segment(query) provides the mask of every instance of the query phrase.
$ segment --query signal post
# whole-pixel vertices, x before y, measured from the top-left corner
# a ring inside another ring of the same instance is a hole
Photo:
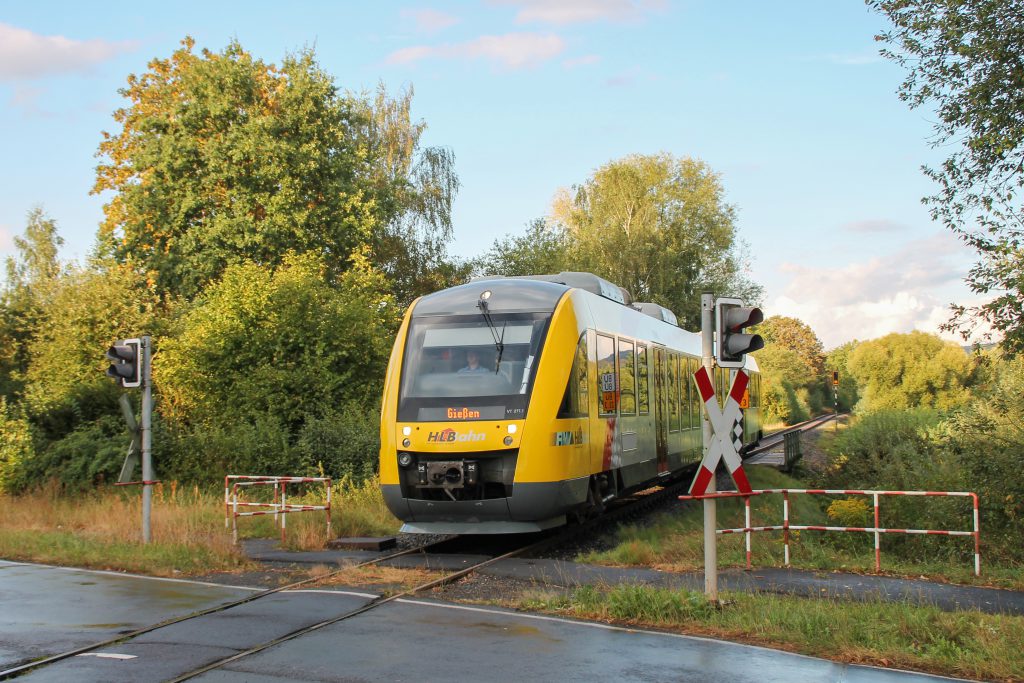
[[[143,487],[142,496],[142,541],[148,544],[151,540],[151,521],[152,487],[155,482],[151,453],[152,423],[152,388],[151,373],[152,339],[148,336],[117,341],[107,350],[106,357],[111,363],[106,372],[121,388],[142,388],[141,412],[140,421],[136,421],[126,395],[121,395],[121,404],[132,438],[118,484],[141,483]],[[135,448],[141,449],[142,471],[142,482],[131,482],[137,459]]]
[[[716,300],[713,292],[703,292],[701,302],[702,368],[696,375],[704,374],[703,380],[713,377],[716,360],[719,367],[743,368],[746,353],[762,349],[765,344],[760,335],[743,333],[743,328],[763,322],[763,314],[758,307],[744,307],[741,299],[721,297]],[[735,479],[742,481],[741,489],[750,489],[729,433],[715,435],[711,418],[712,402],[716,401],[711,384],[706,388],[710,395],[708,400],[703,388],[701,394],[706,400],[702,423],[703,459],[691,488],[691,496],[703,498],[704,518],[704,574],[705,592],[709,601],[718,604],[717,570],[717,520],[715,472],[719,461],[724,454]],[[745,384],[746,377],[740,369],[734,376]],[[712,472],[709,479],[701,477],[704,468]],[[733,449],[732,458],[722,448]],[[700,388],[701,378],[694,376]],[[713,409],[718,410],[717,402]]]

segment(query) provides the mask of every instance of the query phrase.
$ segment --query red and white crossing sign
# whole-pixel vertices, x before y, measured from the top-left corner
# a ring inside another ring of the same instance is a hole
[[[733,431],[741,413],[740,403],[746,390],[749,378],[743,370],[737,370],[724,410],[719,408],[714,389],[706,368],[702,367],[693,375],[704,403],[712,430],[712,438],[690,490],[690,495],[697,496],[705,494],[720,460],[724,460],[740,493],[750,493],[752,490],[744,471],[739,453],[733,439]]]

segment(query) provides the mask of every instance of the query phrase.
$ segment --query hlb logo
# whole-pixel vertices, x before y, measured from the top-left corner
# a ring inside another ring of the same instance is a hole
[[[475,442],[486,440],[486,433],[478,433],[471,430],[467,433],[463,434],[457,432],[451,428],[447,428],[439,432],[430,432],[426,440],[431,443]]]
[[[439,432],[430,432],[428,435],[428,442],[444,443],[456,441],[456,433],[452,428],[447,428]]]

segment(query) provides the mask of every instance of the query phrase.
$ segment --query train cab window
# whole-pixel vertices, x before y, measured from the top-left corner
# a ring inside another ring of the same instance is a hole
[[[452,410],[468,409],[478,420],[523,419],[526,415],[550,315],[542,313],[508,313],[485,319],[480,315],[413,318],[408,331],[401,374],[398,414],[401,421],[438,421],[447,419]]]
[[[634,342],[620,339],[618,356],[619,364],[620,408],[620,414],[627,415],[636,415],[636,407],[635,356]]]
[[[598,333],[597,338],[597,356],[599,403],[599,415],[611,415],[616,413],[618,408],[618,387],[616,371],[615,350],[615,339]]]
[[[667,383],[668,387],[669,415],[669,430],[672,432],[679,431],[680,427],[680,421],[677,391],[678,384],[677,379],[678,357],[675,353],[668,353],[668,379]]]
[[[640,415],[649,414],[649,388],[647,347],[641,344],[637,344],[637,402]]]
[[[587,417],[589,413],[589,394],[587,370],[588,360],[586,331],[581,336],[577,346],[572,367],[561,406],[557,418]]]

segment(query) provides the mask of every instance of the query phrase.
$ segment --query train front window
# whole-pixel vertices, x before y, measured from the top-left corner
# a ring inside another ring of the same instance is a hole
[[[413,319],[407,341],[401,381],[400,419],[414,421],[493,419],[519,419],[524,417],[548,317],[516,314],[507,316],[493,315],[491,325],[481,316]]]

